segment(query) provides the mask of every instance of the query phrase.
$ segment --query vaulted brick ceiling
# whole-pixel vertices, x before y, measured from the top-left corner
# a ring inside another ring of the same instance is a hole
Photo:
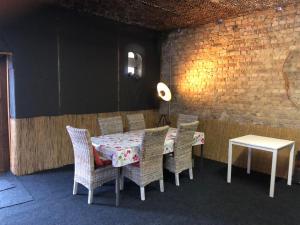
[[[106,17],[115,20],[131,24],[135,24],[159,30],[165,30],[190,26],[195,25],[204,24],[215,21],[219,18],[223,19],[251,13],[251,12],[273,8],[274,10],[278,6],[283,6],[300,2],[300,0],[57,0],[59,4],[65,7]]]
[[[79,11],[101,16],[129,24],[135,24],[159,30],[166,30],[214,22],[219,18],[225,19],[251,13],[255,11],[263,10],[271,8],[275,9],[278,6],[285,6],[291,4],[300,3],[300,0],[0,0],[0,16],[4,14],[23,9],[28,6],[32,6],[36,3],[53,3],[61,6]]]

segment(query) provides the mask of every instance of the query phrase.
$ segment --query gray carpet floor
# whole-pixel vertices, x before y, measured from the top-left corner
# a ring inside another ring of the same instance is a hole
[[[276,179],[275,195],[274,199],[268,197],[270,176],[258,173],[247,175],[245,169],[233,168],[232,181],[231,185],[226,183],[227,166],[224,164],[204,159],[203,165],[196,161],[194,172],[194,180],[190,182],[187,171],[180,176],[181,187],[174,186],[174,176],[165,170],[165,192],[160,194],[158,181],[146,187],[146,202],[140,201],[139,188],[130,181],[126,181],[125,190],[121,192],[121,203],[119,208],[115,207],[114,183],[110,183],[96,190],[94,198],[95,204],[87,205],[87,190],[80,185],[78,196],[72,196],[73,174],[73,165],[53,170],[16,178],[33,197],[34,201],[12,207],[0,209],[0,225],[7,225],[47,225],[82,224],[86,225],[103,224],[135,224],[139,225],[154,224],[166,224],[170,225],[179,224],[228,225],[300,225],[300,186],[296,184],[290,187],[286,185],[286,179]]]
[[[24,187],[22,183],[14,176],[8,173],[4,175],[0,176],[0,186],[1,190],[0,193],[0,211],[2,208],[11,207],[17,205],[26,203],[33,200],[33,198],[32,197]]]
[[[0,183],[0,192],[6,190],[10,189],[15,187],[15,185],[7,180],[4,176],[1,176]]]

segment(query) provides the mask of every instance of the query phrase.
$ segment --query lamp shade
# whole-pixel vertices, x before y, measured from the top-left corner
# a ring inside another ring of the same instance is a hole
[[[159,82],[157,85],[157,90],[159,97],[165,101],[170,101],[172,97],[171,92],[167,85],[162,82]]]

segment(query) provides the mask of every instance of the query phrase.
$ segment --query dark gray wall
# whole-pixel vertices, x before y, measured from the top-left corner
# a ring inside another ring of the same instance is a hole
[[[18,118],[35,117],[33,116],[105,112],[113,111],[150,109],[158,107],[155,90],[155,86],[160,77],[160,56],[159,33],[151,30],[119,23],[99,17],[79,14],[65,9],[49,7],[44,7],[29,14],[15,18],[0,25],[0,51],[12,51],[14,72],[10,77],[11,97],[11,116]],[[130,79],[126,75],[127,51],[135,51],[143,55],[143,77],[139,80]]]

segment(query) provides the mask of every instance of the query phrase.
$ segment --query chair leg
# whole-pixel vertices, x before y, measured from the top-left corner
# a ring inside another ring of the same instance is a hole
[[[93,200],[93,190],[89,190],[88,197],[88,204],[92,204]]]
[[[180,185],[179,180],[179,173],[175,173],[175,180],[176,186],[179,186]]]
[[[140,187],[140,193],[142,202],[143,201],[145,200],[145,188],[144,187]]]
[[[193,169],[191,167],[189,170],[189,174],[190,180],[193,180]]]
[[[73,189],[73,195],[76,195],[77,193],[78,188],[78,184],[75,180],[74,182]]]
[[[160,192],[164,192],[164,181],[162,178],[160,181],[159,179],[160,187]]]

